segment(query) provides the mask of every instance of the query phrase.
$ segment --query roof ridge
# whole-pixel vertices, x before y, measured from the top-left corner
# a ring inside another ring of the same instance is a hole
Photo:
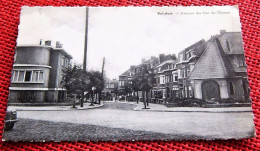
[[[204,55],[207,50],[208,52],[208,48],[210,44],[213,40],[213,38],[209,39],[211,40],[205,42],[205,43],[209,42],[208,43],[204,51],[201,55],[198,60],[195,64],[193,69],[192,69],[187,77],[188,78],[189,78],[191,74],[194,70],[195,69],[197,64],[201,59],[203,55]]]

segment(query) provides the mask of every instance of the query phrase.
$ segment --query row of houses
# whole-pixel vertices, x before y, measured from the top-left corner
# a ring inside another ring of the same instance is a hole
[[[240,102],[249,101],[249,95],[247,75],[247,70],[245,62],[244,51],[243,49],[241,32],[227,32],[221,29],[220,34],[213,36],[207,41],[203,39],[179,52],[177,56],[173,54],[166,55],[161,53],[158,57],[152,57],[147,60],[142,60],[141,65],[132,66],[125,72],[119,76],[119,89],[123,91],[125,83],[131,84],[133,77],[138,71],[140,67],[144,65],[153,69],[155,76],[155,82],[148,96],[153,100],[154,99],[161,100],[161,102],[165,102],[165,100],[171,100],[184,98],[193,98],[207,101],[222,100],[233,100]]]

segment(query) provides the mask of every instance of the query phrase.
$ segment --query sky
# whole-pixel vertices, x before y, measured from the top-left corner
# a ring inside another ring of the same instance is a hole
[[[208,40],[213,35],[219,34],[220,30],[233,31],[237,32],[241,31],[238,8],[229,6],[230,7],[93,7],[89,8],[88,16],[88,21],[87,68],[90,70],[97,70],[101,71],[103,57],[105,57],[105,75],[111,79],[116,78],[117,80],[119,75],[128,70],[131,65],[137,65],[141,63],[142,58],[148,59],[152,56],[157,56],[162,53],[167,54],[176,54],[189,46],[202,39]],[[74,57],[74,62],[81,63],[83,60],[84,45],[85,27],[85,7],[77,8],[52,8],[54,7],[42,8],[39,7],[31,8],[22,9],[21,20],[19,28],[18,44],[31,44],[38,43],[39,39],[48,39],[61,41],[64,45],[64,48]]]

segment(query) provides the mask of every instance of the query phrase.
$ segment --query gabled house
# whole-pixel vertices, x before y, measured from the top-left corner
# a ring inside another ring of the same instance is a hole
[[[229,32],[221,31],[220,35],[217,35],[211,38],[207,43],[206,49],[197,62],[194,68],[188,77],[188,81],[189,80],[194,94],[194,98],[200,99],[208,101],[212,101],[222,99],[230,99],[235,100],[239,102],[248,101],[249,99],[248,83],[247,78],[243,47],[242,42],[242,37],[240,32]]]
[[[201,55],[204,51],[207,44],[203,38],[202,40],[201,40],[190,46],[185,49],[178,54],[178,63],[177,61],[176,66],[178,69],[178,75],[179,93],[179,97],[182,98],[192,98],[193,96],[193,91],[190,84],[189,80],[187,78],[191,71],[194,67]]]

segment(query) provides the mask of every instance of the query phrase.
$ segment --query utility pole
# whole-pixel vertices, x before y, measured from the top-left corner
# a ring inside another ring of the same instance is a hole
[[[83,66],[83,71],[86,71],[87,61],[87,48],[88,34],[88,17],[89,9],[90,8],[86,7],[86,16],[85,31],[85,40],[84,51]]]
[[[103,80],[104,78],[104,70],[105,62],[105,58],[104,56],[103,60],[101,73]],[[102,90],[100,90],[99,95],[99,103],[98,101],[99,105],[101,102],[101,98]]]
[[[85,29],[85,38],[84,51],[83,66],[83,73],[84,75],[86,71],[87,61],[87,48],[88,32],[88,11],[89,13],[88,9],[89,10],[87,6],[86,9],[86,16],[85,20],[86,18]],[[80,107],[83,107],[84,103],[84,93],[82,90],[81,95]]]
[[[104,72],[105,60],[105,56],[103,59],[102,68],[102,72],[101,70],[102,76],[104,76]]]

